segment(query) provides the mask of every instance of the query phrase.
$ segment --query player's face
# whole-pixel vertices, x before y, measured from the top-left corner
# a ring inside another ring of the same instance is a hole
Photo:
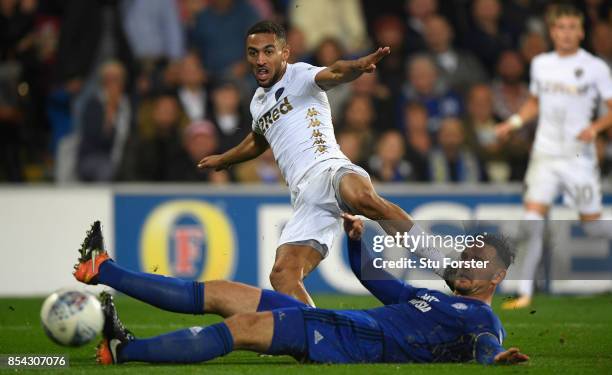
[[[466,249],[461,255],[461,260],[465,260],[488,261],[487,266],[482,268],[465,268],[457,270],[455,275],[454,286],[457,293],[461,295],[472,295],[481,293],[493,288],[505,276],[505,272],[501,273],[503,269],[499,264],[497,257],[495,248],[487,245],[483,247],[474,247]]]
[[[246,47],[247,60],[251,68],[251,70],[259,86],[266,88],[272,86],[281,78],[284,73],[289,53],[287,46],[277,39],[275,35],[271,33],[258,33],[247,36]]]
[[[574,53],[579,47],[581,42],[584,37],[584,30],[581,21],[578,17],[564,16],[557,19],[552,26],[550,30],[550,34],[556,51],[562,53]]]

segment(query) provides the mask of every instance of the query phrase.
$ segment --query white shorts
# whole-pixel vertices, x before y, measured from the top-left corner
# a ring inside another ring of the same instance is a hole
[[[577,209],[580,214],[593,214],[602,212],[602,198],[599,167],[596,160],[585,158],[564,158],[552,156],[533,154],[530,160],[525,179],[526,186],[525,201],[551,205],[557,196],[562,194],[564,204]]]
[[[325,258],[340,229],[340,214],[348,209],[341,201],[339,194],[339,184],[342,177],[348,173],[356,173],[369,179],[368,173],[362,168],[344,159],[328,159],[308,171],[292,189],[290,186],[291,196],[291,203],[294,210],[293,215],[283,228],[279,241],[279,245],[294,243],[311,246]]]

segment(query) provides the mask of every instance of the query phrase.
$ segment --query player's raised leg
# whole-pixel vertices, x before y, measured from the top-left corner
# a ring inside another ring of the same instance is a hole
[[[341,179],[339,185],[339,194],[343,204],[352,211],[351,213],[365,216],[373,220],[377,220],[383,229],[389,234],[414,231],[420,234],[420,229],[415,225],[411,216],[398,206],[379,196],[368,178],[357,173],[347,173]],[[429,248],[421,247],[416,249],[415,254],[420,257],[438,261],[438,264],[442,264],[443,255],[437,248]],[[441,277],[446,279],[447,275],[444,268],[433,270]]]
[[[282,245],[277,249],[275,261],[273,268],[270,274],[270,280],[271,284],[276,291],[290,296],[310,306],[314,306],[314,302],[306,290],[303,281],[306,276],[315,268],[316,268],[323,258],[322,254],[309,245],[288,243]]]
[[[80,250],[81,255],[75,269],[74,275],[76,279],[87,284],[101,284],[109,286],[132,297],[162,309],[174,312],[194,314],[214,313],[226,317],[239,313],[265,311],[277,308],[303,305],[302,303],[286,295],[236,282],[222,280],[202,282],[185,280],[153,274],[131,271],[120,266],[110,258],[104,247],[100,223],[96,221],[88,232]]]

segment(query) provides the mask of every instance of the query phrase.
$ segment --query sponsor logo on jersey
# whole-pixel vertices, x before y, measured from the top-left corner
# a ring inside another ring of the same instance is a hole
[[[562,82],[552,81],[536,81],[537,90],[540,94],[544,93],[553,94],[557,94],[576,95],[583,96],[587,94],[589,90],[589,84],[577,85],[567,84]]]
[[[205,202],[196,200],[176,200],[164,203],[155,208],[146,219],[141,232],[140,241],[140,253],[141,263],[145,271],[202,281],[214,279],[232,279],[235,263],[236,241],[233,227],[228,217],[218,208]]]
[[[279,104],[261,116],[257,122],[257,125],[261,132],[261,133],[265,133],[271,126],[279,120],[281,116],[286,114],[292,110],[293,110],[293,107],[288,98],[289,97],[285,97]]]

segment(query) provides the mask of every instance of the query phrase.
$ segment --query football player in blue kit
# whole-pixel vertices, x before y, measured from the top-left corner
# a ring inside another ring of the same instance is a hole
[[[276,355],[290,355],[300,361],[322,363],[478,362],[484,364],[510,364],[524,362],[530,358],[515,348],[506,349],[501,345],[505,335],[503,327],[490,305],[497,286],[503,280],[514,257],[512,250],[502,238],[489,235],[484,236],[485,246],[468,248],[461,255],[462,260],[477,260],[486,262],[487,268],[458,269],[453,278],[447,280],[454,290],[454,295],[449,296],[439,291],[414,287],[379,269],[367,279],[360,274],[369,263],[362,264],[362,246],[363,222],[355,216],[343,214],[345,230],[349,238],[349,256],[352,269],[361,282],[384,306],[363,310],[330,310],[311,307],[289,296],[273,291],[224,280],[200,282],[130,271],[116,264],[105,251],[99,222],[95,222],[81,246],[81,256],[74,273],[77,280],[89,284],[103,284],[149,304],[168,311],[191,314],[214,313],[226,318],[223,322],[204,327],[193,327],[146,339],[136,338],[120,321],[111,297],[107,295],[102,302],[105,318],[104,337],[97,349],[97,360],[104,365],[129,362],[170,363],[197,363],[223,356],[235,350],[246,350]]]

